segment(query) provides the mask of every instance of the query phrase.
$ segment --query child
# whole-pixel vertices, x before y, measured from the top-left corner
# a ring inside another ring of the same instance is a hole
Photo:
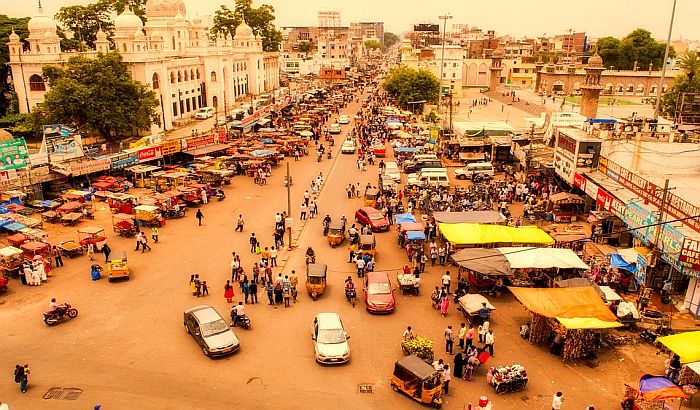
[[[482,325],[479,325],[478,328],[478,339],[479,343],[483,343],[485,333]]]
[[[202,281],[201,286],[201,288],[202,296],[207,296],[209,293],[206,281]]]

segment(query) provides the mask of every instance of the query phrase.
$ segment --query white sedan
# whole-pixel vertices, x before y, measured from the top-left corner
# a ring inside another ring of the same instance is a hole
[[[340,124],[348,124],[350,123],[350,119],[348,115],[341,115],[340,117],[339,115],[338,122]]]
[[[341,153],[346,154],[354,154],[356,149],[355,143],[351,140],[345,140],[341,147]]]
[[[331,124],[329,128],[329,133],[332,134],[340,134],[342,130],[341,129],[340,124],[336,123],[332,124]]]

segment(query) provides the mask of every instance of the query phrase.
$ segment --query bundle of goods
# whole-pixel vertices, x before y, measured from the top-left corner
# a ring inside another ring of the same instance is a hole
[[[407,355],[413,354],[426,361],[432,361],[434,357],[433,349],[433,342],[425,338],[420,337],[416,337],[412,339],[407,339],[403,340],[401,344],[404,354]]]
[[[495,388],[496,392],[500,394],[519,391],[523,389],[527,383],[528,379],[527,370],[521,365],[517,364],[513,364],[509,366],[499,366],[490,368],[487,377],[487,381]]]

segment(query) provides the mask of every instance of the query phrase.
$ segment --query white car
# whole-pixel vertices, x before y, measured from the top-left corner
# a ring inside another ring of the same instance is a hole
[[[338,122],[340,124],[348,124],[350,123],[350,119],[348,115],[341,115],[340,117],[339,115]]]
[[[337,313],[319,313],[314,319],[312,325],[312,340],[314,341],[315,353],[315,358],[318,363],[325,364],[339,364],[348,362],[350,359],[350,351],[348,342],[349,336],[345,331],[341,319]]]
[[[195,117],[196,119],[200,119],[202,120],[210,118],[214,116],[214,109],[210,107],[201,107],[196,113]]]
[[[341,128],[340,124],[336,123],[332,124],[331,124],[329,128],[329,133],[332,134],[340,134],[341,132]]]
[[[396,162],[390,161],[385,164],[385,168],[384,175],[388,176],[389,177],[396,183],[400,183],[401,181],[401,173],[399,168]]]
[[[345,140],[341,147],[341,153],[346,154],[354,154],[356,149],[355,143],[351,140]]]

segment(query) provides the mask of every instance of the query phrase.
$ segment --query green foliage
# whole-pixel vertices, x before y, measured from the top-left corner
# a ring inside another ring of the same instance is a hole
[[[376,50],[381,48],[381,44],[376,40],[365,40],[364,43],[364,47],[370,50]]]
[[[85,130],[98,132],[107,139],[115,136],[132,134],[149,129],[152,123],[159,120],[156,109],[160,105],[154,93],[144,85],[132,79],[118,52],[98,53],[96,59],[88,59],[81,56],[71,57],[65,67],[43,66],[42,74],[50,89],[46,94],[44,103],[32,112],[29,120],[34,129],[40,124],[62,123]]]
[[[20,114],[16,113],[14,114],[9,114],[0,118],[0,128],[7,128],[14,127],[23,123],[26,119],[27,115],[25,114]]]
[[[436,124],[439,120],[439,118],[437,114],[434,109],[430,109],[432,110],[427,114],[424,116],[424,120],[433,124]]]
[[[611,37],[603,37],[597,41],[598,52],[603,59],[603,65],[606,67],[614,66],[615,69],[626,70],[632,70],[636,61],[640,70],[646,70],[651,62],[654,69],[661,69],[665,50],[665,44],[657,41],[651,37],[651,33],[647,30],[643,29],[636,29],[621,40]],[[669,57],[672,58],[676,55],[672,47],[669,51]]]
[[[16,35],[19,35],[21,40],[24,41],[28,35],[27,23],[30,18],[11,18],[5,15],[0,15],[0,116],[5,115],[11,107],[12,94],[10,86],[7,81],[10,67],[6,64],[9,62],[9,50],[8,46],[9,36],[14,28]]]
[[[400,41],[400,37],[397,35],[391,32],[386,32],[384,33],[384,37],[383,39],[385,47],[389,48],[394,45],[396,44]]]
[[[700,71],[700,59],[697,52],[693,50],[683,54],[679,56],[677,66],[684,71],[688,78],[689,82],[692,82],[695,77]]]
[[[252,0],[237,0],[233,10],[223,5],[215,13],[213,20],[213,25],[210,32],[214,36],[221,34],[225,34],[234,37],[236,28],[244,19],[251,28],[254,34],[262,38],[263,51],[279,51],[282,40],[282,35],[280,31],[275,28],[274,23],[275,18],[273,6],[264,4],[257,8],[252,8]]]
[[[127,4],[131,10],[145,22],[145,6],[146,0],[101,0],[85,5],[79,5],[62,7],[54,18],[66,29],[74,32],[74,39],[66,39],[66,35],[59,30],[59,34],[62,38],[61,45],[63,50],[79,50],[81,46],[79,41],[84,41],[88,47],[94,47],[97,32],[101,29],[111,38],[114,30],[112,15],[114,13],[118,14],[124,11]]]
[[[400,66],[390,71],[383,86],[390,97],[395,98],[398,104],[402,107],[406,107],[409,102],[426,100],[429,104],[438,101],[439,85],[439,81],[433,74],[426,70],[417,70],[404,66]]]
[[[672,87],[662,96],[660,111],[662,115],[670,119],[675,118],[678,110],[678,105],[680,101],[679,97],[681,93],[696,93],[700,92],[700,80],[697,76],[690,79],[687,74],[676,75]]]
[[[297,45],[298,50],[301,52],[305,53],[309,53],[313,48],[313,44],[312,42],[307,40],[302,40],[304,41],[300,41]]]

